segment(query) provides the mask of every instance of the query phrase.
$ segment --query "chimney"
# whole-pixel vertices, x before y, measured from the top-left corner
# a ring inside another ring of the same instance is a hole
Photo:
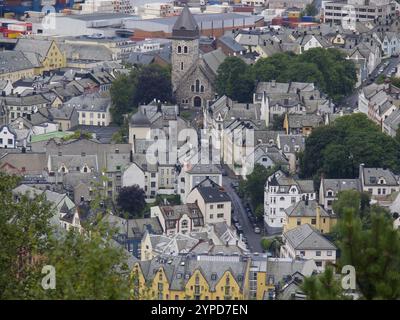
[[[316,225],[319,231],[321,231],[321,227],[320,222],[321,224],[320,217],[320,207],[317,203],[316,212]]]

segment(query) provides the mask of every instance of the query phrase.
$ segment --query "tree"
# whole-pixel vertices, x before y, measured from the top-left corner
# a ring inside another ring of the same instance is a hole
[[[232,99],[236,101],[243,102],[251,102],[252,94],[254,90],[254,82],[251,75],[250,68],[243,60],[237,57],[227,57],[224,61],[218,68],[218,74],[215,82],[217,91],[220,96],[225,95]]]
[[[137,217],[141,216],[142,212],[146,205],[145,198],[145,194],[143,190],[137,184],[132,186],[126,187],[121,188],[117,198],[117,203],[118,205],[124,213],[128,214],[129,218]]]
[[[18,178],[0,173],[0,299],[125,299],[129,297],[129,283],[127,264],[127,257],[121,248],[117,248],[111,240],[115,231],[109,226],[99,220],[82,233],[72,229],[68,232],[63,229],[56,229],[50,224],[50,220],[55,214],[52,203],[48,202],[43,194],[39,195],[28,194],[19,196],[18,201],[14,201],[12,190],[20,182]],[[40,272],[45,265],[55,266],[56,288],[45,290],[41,285],[42,280],[45,275]]]
[[[331,266],[326,268],[322,274],[314,275],[305,278],[301,288],[308,300],[342,300],[346,299],[341,284],[339,280],[335,278],[334,268]]]
[[[316,7],[314,3],[309,3],[311,4],[307,4],[304,10],[304,15],[306,16],[310,16],[314,17],[315,16],[319,13],[317,8]]]
[[[354,63],[346,58],[344,54],[336,49],[313,48],[300,55],[295,55],[292,53],[279,53],[267,58],[262,58],[257,61],[252,68],[253,78],[257,81],[266,81],[275,80],[281,82],[297,81],[312,82],[323,92],[336,101],[340,101],[345,96],[352,92],[357,81],[356,70]]]
[[[263,165],[255,164],[252,173],[246,177],[246,180],[241,183],[239,187],[244,194],[250,198],[253,208],[257,208],[261,204],[263,204],[264,198],[264,188],[263,188],[265,184],[267,179],[274,171],[273,169],[266,169]]]
[[[137,82],[132,101],[135,106],[142,104],[147,104],[154,100],[154,99],[159,100],[163,103],[166,102],[173,102],[172,91],[171,77],[169,68],[158,66],[160,65],[148,65],[150,66],[145,66],[139,69],[139,74],[137,80]]]
[[[300,159],[300,166],[301,176],[306,177],[320,176],[323,172],[326,178],[356,178],[358,175],[359,164],[364,163],[366,167],[387,167],[397,173],[400,169],[399,163],[400,155],[400,144],[393,138],[383,133],[380,128],[363,114],[358,113],[341,117],[335,120],[333,124],[316,128],[307,139],[305,145],[305,149]]]
[[[95,226],[90,227],[90,237],[73,230],[69,231],[57,244],[47,257],[46,263],[54,266],[56,271],[56,290],[52,290],[42,291],[43,298],[49,299],[71,299],[78,300],[88,299],[93,300],[98,299],[103,300],[107,299],[118,300],[129,298],[129,269],[127,263],[127,255],[122,250],[122,248],[117,248],[112,242],[112,238],[114,231],[108,226],[100,222]]]
[[[71,134],[62,138],[62,140],[66,141],[83,138],[84,139],[92,139],[93,137],[93,135],[92,134],[88,132],[84,132],[80,130],[78,130]]]
[[[281,114],[283,115],[274,115],[272,119],[272,130],[277,131],[282,131],[284,129],[283,127],[285,116],[285,114]]]
[[[139,104],[147,104],[155,99],[164,102],[173,102],[171,78],[170,73],[170,68],[158,66],[159,65],[151,65],[132,69],[128,75],[120,75],[112,84],[110,91],[112,103],[111,112],[113,123],[120,125],[124,124],[124,116],[135,111]]]
[[[341,203],[339,210],[341,216],[336,227],[338,235],[338,245],[341,251],[340,262],[340,266],[349,265],[354,266],[356,271],[356,281],[359,289],[365,299],[398,299],[400,296],[400,279],[398,276],[398,271],[400,267],[400,251],[399,232],[393,228],[392,218],[387,210],[381,207],[373,206],[369,209],[369,220],[367,224],[361,216],[361,211],[357,210],[358,206],[355,201],[349,200],[352,194],[346,191],[339,195],[338,203]],[[343,196],[348,199],[343,201]]]
[[[40,278],[40,262],[41,258],[51,246],[50,239],[50,228],[49,221],[53,214],[50,204],[46,202],[43,195],[37,196],[33,201],[30,194],[19,196],[19,200],[15,201],[11,190],[16,187],[19,182],[19,178],[0,173],[0,239],[1,243],[0,250],[0,299],[25,299],[29,298],[29,292],[32,288],[37,286]]]
[[[124,115],[130,113],[134,111],[134,107],[133,100],[136,92],[136,88],[138,80],[138,69],[132,69],[128,75],[124,74],[118,76],[113,82],[110,89],[110,92],[112,104],[110,111],[112,118],[113,123],[119,125],[123,124]]]

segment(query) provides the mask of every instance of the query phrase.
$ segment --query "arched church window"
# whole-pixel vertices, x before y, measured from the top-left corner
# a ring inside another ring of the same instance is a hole
[[[204,87],[202,84],[200,87],[200,92],[204,93],[202,92],[204,92]]]
[[[188,47],[186,46],[184,46],[184,53],[188,53]]]
[[[181,46],[178,46],[177,49],[177,53],[181,53],[182,51],[182,50]]]
[[[193,93],[195,88],[194,85],[191,85],[191,90]]]
[[[195,83],[196,88],[196,92],[199,92],[200,90],[200,81],[197,79]]]

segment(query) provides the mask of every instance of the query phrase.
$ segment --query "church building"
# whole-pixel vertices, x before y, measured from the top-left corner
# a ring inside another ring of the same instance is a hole
[[[172,84],[175,97],[178,104],[185,107],[196,107],[200,108],[206,106],[207,102],[215,98],[215,92],[214,83],[219,65],[223,62],[226,57],[224,53],[219,49],[203,54],[200,52],[199,45],[200,32],[197,22],[186,5],[173,27],[172,36],[172,53],[171,57],[172,63]]]

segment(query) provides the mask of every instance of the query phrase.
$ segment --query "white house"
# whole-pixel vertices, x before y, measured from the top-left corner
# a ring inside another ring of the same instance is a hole
[[[314,260],[319,272],[323,272],[327,264],[336,262],[336,246],[329,241],[318,232],[318,231],[308,224],[304,224],[290,230],[283,234],[283,244],[281,247],[280,257],[283,258]]]
[[[268,233],[278,233],[282,232],[282,229],[285,222],[285,210],[296,203],[303,199],[316,200],[316,194],[312,180],[297,180],[287,175],[280,170],[279,170],[269,177],[266,182],[264,192],[264,221],[265,227]]]
[[[17,147],[17,134],[11,127],[7,125],[3,125],[0,129],[0,148],[4,148],[13,149]]]
[[[362,191],[370,193],[372,197],[378,200],[386,197],[396,192],[400,192],[400,185],[398,180],[391,170],[382,168],[365,168],[364,164],[360,164],[359,173]]]

